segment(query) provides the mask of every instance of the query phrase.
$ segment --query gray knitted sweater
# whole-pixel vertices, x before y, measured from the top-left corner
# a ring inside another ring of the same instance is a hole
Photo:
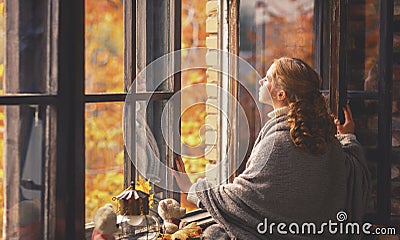
[[[337,219],[338,212],[343,211],[347,214],[347,220],[341,223],[361,222],[370,189],[370,178],[366,163],[361,146],[356,139],[346,136],[338,136],[338,140],[330,144],[326,153],[317,157],[295,147],[290,138],[287,116],[283,114],[268,121],[261,130],[243,173],[236,177],[232,183],[212,187],[205,179],[199,179],[193,186],[201,203],[210,213],[220,227],[209,229],[221,229],[232,239],[350,239],[349,235],[331,235],[326,225],[322,234],[312,236],[302,234],[302,223],[315,223],[317,234],[321,229],[321,225],[330,221],[340,223]],[[278,233],[277,227],[278,223],[285,223],[287,227],[280,230],[289,232],[284,235]],[[292,223],[296,223],[300,227],[299,234],[288,234],[297,231],[294,226],[290,232],[288,226]],[[207,237],[221,235],[221,233],[208,233]],[[272,223],[276,223],[271,233],[270,228]],[[306,228],[303,233],[309,233]]]

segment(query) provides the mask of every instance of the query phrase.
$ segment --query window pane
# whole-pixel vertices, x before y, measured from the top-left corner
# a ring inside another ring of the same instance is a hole
[[[379,112],[378,100],[354,100],[356,99],[350,101],[350,106],[352,110],[354,120],[356,128],[356,134],[358,140],[364,148],[364,150],[367,160],[368,167],[369,167],[372,179],[372,194],[369,205],[369,211],[375,212],[377,208],[377,167],[379,156],[377,146],[378,148],[378,110]]]
[[[378,72],[377,64],[378,58],[378,47],[379,25],[379,0],[366,0],[364,1],[350,1],[349,3],[348,18],[349,16],[348,35],[348,71],[349,71],[347,80],[348,84],[347,86],[348,90],[374,91],[378,91],[378,80],[377,82]]]
[[[394,60],[393,71],[393,87],[392,92],[393,96],[392,109],[392,148],[393,152],[392,155],[393,157],[392,162],[393,164],[391,169],[392,187],[391,214],[397,216],[392,218],[393,226],[400,226],[400,59],[400,29],[398,28],[394,28],[393,49],[394,53],[393,60]],[[394,0],[394,22],[393,26],[400,26],[400,0]]]
[[[85,93],[117,93],[124,92],[124,76],[123,69],[124,65],[123,44],[124,37],[123,14],[123,1],[117,0],[85,0],[85,89]]]
[[[26,105],[22,106],[13,106],[1,107],[0,115],[1,143],[0,152],[3,157],[0,177],[3,182],[2,187],[5,187],[4,195],[0,198],[1,206],[5,208],[6,214],[3,219],[3,227],[6,235],[6,239],[42,239],[43,223],[43,211],[44,205],[50,198],[50,183],[49,178],[45,174],[44,167],[49,165],[50,156],[54,155],[54,142],[50,134],[49,107],[29,106]]]
[[[174,1],[165,1],[147,0],[145,1],[136,1],[136,26],[137,30],[136,37],[136,64],[135,68],[137,76],[142,71],[146,70],[146,74],[140,74],[141,76],[136,79],[136,92],[152,92],[156,91],[165,92],[169,92],[173,91],[173,77],[165,77],[171,75],[174,62],[172,58],[167,57],[165,55],[174,51],[175,33],[175,28],[181,24],[175,21],[174,7],[170,4]],[[157,59],[158,65],[149,71],[148,65]]]
[[[206,105],[204,104],[207,99],[206,89],[203,84],[207,83],[206,69],[190,69],[181,73],[181,84],[182,88],[181,95],[182,102],[181,107],[181,141],[183,142],[182,151],[186,152],[187,156],[182,158],[185,164],[186,171],[190,173],[191,181],[194,182],[200,177],[205,177],[205,171],[206,165],[210,163],[203,155],[205,151],[205,131]],[[211,35],[206,32],[206,25],[207,15],[206,8],[207,0],[182,0],[182,32],[181,39],[182,48],[201,47],[206,47],[206,37]],[[205,61],[205,55],[200,56],[193,54],[182,54],[182,63],[193,62],[198,62],[203,58],[202,66],[206,66]],[[189,210],[195,209],[194,205],[187,202],[186,195],[182,193],[181,200],[181,204]],[[217,17],[216,11],[212,17]]]
[[[268,66],[270,65],[274,58],[278,58],[283,56],[296,57],[303,59],[312,66],[313,64],[313,42],[314,38],[313,25],[314,0],[284,0],[274,0],[270,1],[246,1],[241,9],[244,15],[240,17],[246,28],[241,30],[241,37],[244,37],[248,43],[244,45],[241,51],[251,52],[253,65],[261,75],[265,75]]]
[[[251,64],[261,76],[265,76],[268,69],[274,59],[284,56],[302,58],[313,67],[313,49],[314,33],[313,29],[314,13],[314,0],[250,0],[240,2],[240,11],[239,56]],[[257,110],[258,100],[259,84],[257,80],[257,76],[239,70],[239,79],[246,87],[239,88],[239,96],[241,104],[245,110],[250,126],[250,141],[254,142],[261,127],[260,125],[267,120],[267,113],[273,110],[272,106],[261,104]],[[245,135],[248,133],[239,133],[239,139]],[[251,143],[248,153],[249,155],[253,143]],[[261,111],[261,116],[258,115],[259,111]]]
[[[0,39],[1,47],[8,46],[0,51],[0,70],[1,86],[0,93],[5,94],[30,93],[55,93],[57,90],[56,81],[50,81],[57,73],[51,64],[54,62],[48,60],[54,57],[52,50],[56,45],[52,43],[54,34],[50,28],[49,24],[57,14],[52,15],[48,10],[48,1],[29,1],[23,4],[16,4],[12,1],[6,1],[2,0],[0,3],[0,11],[2,15],[0,22]],[[3,18],[5,9],[7,9],[7,18]]]
[[[164,138],[167,133],[161,131],[161,119],[159,118],[162,110],[157,106],[157,110],[153,109],[155,103],[147,103],[143,101],[136,102],[135,131],[135,136],[132,136],[135,141],[131,142],[135,145],[127,144],[127,146],[134,146],[135,155],[132,155],[133,151],[130,151],[132,148],[128,150],[135,167],[139,172],[140,175],[146,179],[150,179],[151,183],[158,183],[162,174],[160,172],[162,160],[165,164],[166,158],[165,160],[166,155],[164,146],[165,146]],[[164,179],[160,181],[166,181]]]
[[[0,105],[0,159],[1,157],[0,166],[0,182],[1,180],[0,188],[0,216],[3,216],[4,210],[5,197],[3,193],[4,193],[4,144],[4,107]],[[0,220],[0,232],[2,232],[3,228],[3,217],[1,217]]]
[[[85,181],[85,190],[86,194],[85,201],[85,212],[86,222],[91,222],[97,209],[107,203],[113,204],[116,210],[116,202],[112,202],[112,197],[118,195],[124,188],[124,178],[123,174],[124,160],[124,147],[122,132],[122,115],[123,103],[94,103],[86,105],[85,114],[85,156],[86,160]]]
[[[139,175],[143,178],[149,179],[151,183],[157,185],[163,191],[167,190],[171,191],[174,190],[172,183],[172,176],[169,171],[168,167],[172,165],[169,163],[171,151],[174,147],[173,142],[173,119],[171,118],[172,110],[171,105],[166,105],[168,100],[160,101],[136,101],[136,111],[134,120],[132,113],[133,108],[126,107],[124,114],[132,116],[125,124],[127,134],[125,144],[132,161],[137,171],[136,181]],[[132,132],[132,124],[135,124],[135,135],[128,134]],[[178,121],[179,118],[174,120]]]
[[[5,44],[4,45],[5,39],[5,26],[4,7],[4,0],[0,0],[0,94],[4,94],[4,55],[5,57],[4,50],[5,52],[4,48]]]
[[[313,67],[313,49],[314,33],[313,29],[314,13],[314,0],[284,0],[273,0],[269,1],[263,0],[251,0],[241,2],[240,11],[240,47],[239,55],[253,66],[261,76],[265,76],[267,70],[274,59],[285,56],[301,58]],[[253,89],[247,89],[252,96],[257,96],[259,83],[255,81],[255,76],[250,76],[239,72],[241,81],[245,81],[254,86]],[[243,102],[248,102],[249,108],[243,107],[246,109],[254,109],[254,102],[248,99],[247,93],[239,94],[243,99]],[[272,109],[265,106],[266,113]]]
[[[150,186],[150,194],[155,194],[151,212],[157,212],[158,200],[160,199],[176,197],[175,193],[178,191],[174,184],[171,172],[173,161],[173,156],[178,150],[175,146],[178,142],[173,140],[179,136],[178,122],[180,117],[172,117],[174,103],[166,105],[168,100],[152,101],[138,101],[132,99],[132,95],[128,95],[124,105],[124,125],[124,141],[126,150],[128,154],[127,159],[131,160],[135,171],[131,177],[137,184],[140,179],[149,180]]]

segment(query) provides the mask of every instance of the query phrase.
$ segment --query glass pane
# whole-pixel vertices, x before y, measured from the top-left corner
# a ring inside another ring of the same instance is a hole
[[[358,140],[364,148],[365,153],[367,158],[367,163],[370,170],[372,181],[372,195],[370,200],[368,212],[372,213],[376,212],[377,206],[377,159],[380,159],[377,149],[378,143],[378,100],[351,100],[350,103],[356,128],[356,135]]]
[[[5,43],[5,26],[4,7],[4,0],[0,0],[0,94],[4,94],[4,65],[5,61],[4,60],[5,53],[4,45],[5,47],[4,41]]]
[[[123,1],[115,0],[85,0],[85,93],[119,93],[124,92],[124,58],[123,50],[124,46],[123,5]]]
[[[393,51],[394,55],[393,59],[395,64],[400,64],[400,29],[398,29],[396,33],[396,29],[394,33],[393,46]],[[400,15],[398,16],[399,20],[398,21],[393,24],[399,26],[400,24]]]
[[[178,153],[179,149],[174,149],[173,136],[179,134],[178,129],[172,129],[176,125],[179,118],[172,119],[172,106],[168,104],[166,99],[161,101],[136,101],[136,114],[134,122],[132,117],[125,123],[126,131],[125,141],[126,147],[134,165],[138,171],[137,181],[139,177],[150,180],[153,190],[160,192],[167,193],[167,190],[171,191],[175,190],[172,183],[172,176],[168,168],[171,166],[172,149]],[[128,113],[131,116],[133,108],[128,109],[128,105],[125,105],[124,113],[126,117]],[[132,129],[132,124],[135,124],[135,137],[128,133],[133,132],[127,129]],[[174,124],[172,121],[176,121]]]
[[[397,72],[396,70],[397,75],[396,79],[399,79],[399,67],[398,69],[400,62],[400,1],[398,0],[394,0],[394,24],[393,22],[394,34],[393,45],[394,55],[393,59],[395,63],[396,65],[397,63]]]
[[[240,8],[240,37],[239,56],[250,63],[258,72],[261,76],[265,76],[267,70],[274,59],[285,56],[301,58],[313,67],[313,49],[314,33],[313,29],[314,13],[314,0],[274,0],[270,1],[262,0],[241,1]],[[253,89],[248,88],[240,94],[243,104],[248,103],[248,107],[242,106],[249,111],[248,117],[254,114],[255,103],[249,97],[253,96],[254,99],[258,99],[258,83],[255,76],[249,76],[248,74],[239,72],[240,79],[247,82],[246,86],[253,86]],[[266,108],[262,112],[268,112],[272,110],[269,106],[262,106]],[[250,96],[246,91],[250,92]]]
[[[95,103],[91,104],[86,104],[85,113],[85,156],[86,160],[85,177],[85,216],[86,222],[92,222],[95,211],[100,207],[108,203],[113,204],[116,210],[117,203],[112,201],[112,197],[118,195],[124,188],[124,177],[123,173],[124,163],[124,154],[122,128],[122,115],[123,103]]]
[[[314,0],[274,0],[272,1],[246,1],[241,8],[242,12],[246,15],[241,16],[241,23],[244,23],[247,28],[242,29],[241,36],[243,36],[248,43],[244,45],[241,51],[251,51],[253,61],[252,63],[261,75],[265,75],[267,68],[275,58],[285,56],[301,58],[313,67],[313,42],[314,38],[313,25]]]
[[[44,186],[49,186],[44,181],[45,178],[43,168],[50,162],[47,157],[54,146],[50,144],[49,129],[48,115],[50,107],[28,106],[13,106],[1,107],[0,116],[0,129],[1,133],[0,142],[0,153],[3,157],[1,168],[0,177],[3,182],[2,186],[3,190],[0,200],[2,213],[4,206],[6,213],[2,221],[3,232],[6,239],[42,239],[43,223],[43,207],[45,203],[44,199],[49,199],[49,196],[44,195],[49,192],[44,190]]]
[[[48,58],[53,55],[52,51],[55,44],[52,43],[53,37],[51,27],[48,26],[52,19],[52,14],[47,10],[50,9],[47,1],[34,2],[32,1],[19,5],[12,1],[8,1],[0,0],[0,10],[1,14],[0,21],[0,77],[1,81],[0,92],[2,94],[33,93],[56,93],[56,81],[50,83],[50,79],[55,72],[51,65],[53,63]],[[4,18],[5,9],[9,10],[7,18]]]
[[[400,217],[400,182],[397,178],[397,182],[395,179],[394,182],[393,181],[391,189],[392,193],[392,198],[391,213],[392,215],[396,215]],[[393,166],[392,169],[392,173],[397,175],[399,170],[400,170],[399,168],[400,166]]]
[[[4,126],[4,107],[0,105],[0,159],[1,157],[0,166],[0,180],[2,184],[0,184],[0,216],[3,216],[4,210],[5,197],[3,193],[4,193]],[[3,217],[1,217],[0,220],[0,232],[4,231],[3,230]]]
[[[364,147],[372,148],[376,148],[378,144],[378,138],[377,140],[378,132],[378,100],[351,100],[350,105],[353,113],[353,117],[356,125],[357,138]]]
[[[261,76],[265,76],[268,69],[274,59],[285,56],[301,58],[313,67],[313,50],[314,32],[313,28],[314,16],[314,0],[251,0],[240,2],[240,11],[239,56],[251,64]],[[240,87],[239,92],[240,102],[244,109],[251,125],[251,130],[250,134],[252,141],[255,141],[261,124],[267,120],[267,113],[273,110],[271,106],[267,105],[259,105],[262,116],[257,115],[258,96],[259,84],[255,75],[239,70],[239,79],[246,87]]]
[[[179,24],[175,19],[176,14],[173,6],[171,6],[172,1],[161,1],[149,0],[145,1],[136,1],[136,25],[137,29],[136,38],[136,64],[135,68],[137,76],[136,81],[136,92],[152,92],[156,91],[163,92],[169,92],[173,91],[173,83],[172,70],[175,63],[180,61],[174,61],[169,53],[173,53],[176,34],[175,33],[175,27]]]
[[[194,182],[200,177],[204,177],[205,168],[209,161],[205,159],[203,155],[205,150],[204,144],[205,134],[205,129],[204,129],[206,113],[206,106],[204,103],[207,98],[207,94],[204,85],[207,81],[206,69],[190,69],[181,73],[181,86],[183,90],[181,93],[182,104],[181,105],[181,140],[184,145],[182,150],[186,152],[188,157],[182,157],[185,164],[186,171],[190,173],[191,181]],[[181,33],[182,48],[201,47],[206,47],[206,37],[211,36],[206,31],[206,25],[207,15],[206,8],[207,0],[202,0],[198,1],[192,0],[182,0],[182,35]],[[182,63],[199,61],[194,54],[182,54]],[[187,201],[185,193],[181,196],[181,204],[189,210],[195,209],[197,207]],[[201,176],[194,173],[203,173]],[[216,12],[211,16],[216,17]],[[204,66],[206,66],[204,56]]]
[[[400,148],[400,79],[398,80],[394,80],[393,85],[393,89],[392,94],[393,92],[392,112],[392,144],[393,150],[399,150]]]
[[[178,192],[177,188],[174,184],[174,179],[171,170],[173,167],[173,158],[176,152],[179,154],[179,121],[179,117],[173,117],[174,104],[172,99],[168,100],[152,101],[135,101],[129,94],[124,105],[124,127],[124,141],[128,156],[136,170],[135,175],[135,181],[137,182],[142,179],[149,180],[150,186],[150,194],[155,194],[151,212],[157,212],[158,203],[158,199],[169,198],[173,197],[174,192]],[[180,99],[179,94],[176,99]]]
[[[377,73],[378,49],[379,23],[379,0],[366,0],[364,1],[350,1],[348,14],[349,18],[348,33],[348,66],[349,74],[347,79],[348,83],[348,90],[374,91],[378,90],[377,80],[378,72]]]
[[[161,179],[163,174],[159,171],[164,170],[162,164],[165,164],[167,155],[165,147],[165,142],[169,132],[164,132],[161,127],[161,116],[165,102],[165,101],[148,102],[142,101],[138,101],[136,104],[135,131],[137,136],[132,136],[134,140],[135,153],[134,157],[131,158],[140,175],[146,179],[150,179],[151,183],[157,184],[161,182],[165,183],[166,179]],[[131,147],[128,151],[132,157]],[[132,144],[127,144],[127,146],[132,146]]]

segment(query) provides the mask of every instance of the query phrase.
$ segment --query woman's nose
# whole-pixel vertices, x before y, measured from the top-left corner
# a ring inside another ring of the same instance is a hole
[[[262,86],[263,84],[263,80],[265,79],[261,79],[260,81],[259,79],[259,85]]]

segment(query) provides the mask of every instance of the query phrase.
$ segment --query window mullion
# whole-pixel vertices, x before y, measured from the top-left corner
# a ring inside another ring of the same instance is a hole
[[[378,126],[378,151],[380,155],[380,160],[378,164],[378,178],[377,201],[379,224],[389,224],[391,211],[391,165],[392,143],[392,95],[393,73],[393,9],[394,5],[393,1],[380,1],[380,10],[379,45],[378,83],[379,99]]]
[[[84,82],[85,77],[84,72],[84,10],[85,2],[80,0],[59,1],[59,30],[57,34],[57,49],[58,63],[57,68],[58,90],[57,121],[57,154],[56,171],[55,228],[55,234],[58,239],[84,239],[85,213],[84,207],[85,198],[84,194],[85,178],[84,123]]]
[[[229,63],[229,87],[228,85],[229,92],[232,96],[229,100],[228,106],[229,122],[229,127],[232,134],[230,138],[228,137],[227,143],[228,147],[228,159],[230,159],[228,172],[229,176],[229,182],[233,182],[234,177],[236,177],[241,172],[240,165],[241,162],[238,158],[238,141],[239,137],[238,116],[238,103],[239,99],[238,95],[239,87],[238,70],[239,66],[238,59],[234,57],[230,57],[228,61]],[[229,22],[228,33],[229,38],[228,42],[229,56],[239,56],[239,0],[233,0],[229,2],[228,11],[228,24]]]
[[[136,83],[134,80],[136,76],[136,21],[136,1],[124,0],[124,67],[124,86],[125,92],[128,92],[130,88],[136,89]],[[131,147],[131,159],[136,152],[135,140],[130,140],[132,146],[125,146],[124,151],[124,188],[127,188],[130,184],[130,182],[135,180],[135,171],[131,160],[128,154],[126,147]],[[133,134],[136,130],[136,124],[131,124],[131,129],[130,133],[125,137],[130,138],[136,136]],[[136,117],[136,105],[135,103],[131,105],[132,109],[130,118],[135,119]]]
[[[343,122],[343,113],[341,109],[346,104],[347,96],[346,78],[347,76],[347,58],[346,56],[347,46],[346,42],[347,38],[346,34],[347,30],[347,5],[345,1],[337,0],[330,2],[330,39],[330,66],[331,66],[329,75],[330,107],[333,113]]]
[[[10,95],[0,96],[0,105],[19,105],[23,104],[34,105],[55,105],[57,101],[57,97],[54,95],[49,95],[29,94],[25,94],[23,95]]]

